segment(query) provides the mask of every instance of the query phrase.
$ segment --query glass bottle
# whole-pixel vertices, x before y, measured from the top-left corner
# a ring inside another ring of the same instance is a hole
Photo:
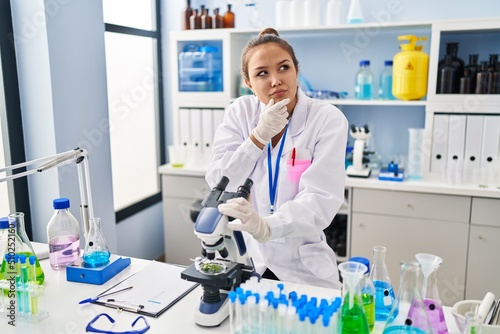
[[[437,283],[437,272],[442,263],[442,259],[440,257],[430,254],[420,253],[415,255],[416,258],[421,268],[423,276],[422,288],[422,297],[424,301],[426,314],[430,325],[433,329],[433,333],[442,334],[447,334],[448,332],[447,326],[445,320],[443,309],[439,294]],[[414,309],[411,306],[408,317],[413,318]]]
[[[470,94],[474,92],[475,87],[473,87],[473,77],[470,69],[466,67],[464,70],[464,74],[462,78],[460,78],[460,82],[459,91],[460,94]]]
[[[405,333],[418,334],[422,334],[433,333],[427,318],[424,302],[421,296],[421,269],[419,264],[415,261],[403,261],[401,264],[401,271],[400,288],[384,328],[383,334],[396,333],[401,334]],[[410,308],[412,312],[410,316],[409,312]]]
[[[439,66],[438,73],[438,89],[437,94],[452,94],[458,92],[457,79],[458,75],[458,71],[456,67],[452,63],[453,60],[451,55],[446,55],[445,60],[443,64]]]
[[[220,12],[219,8],[215,8],[212,22],[213,20],[213,28],[223,28],[224,26],[224,22],[223,18],[220,14]]]
[[[392,86],[393,60],[386,60],[384,63],[384,68],[380,74],[379,89],[379,99],[384,100],[394,100],[395,98],[392,93]]]
[[[488,68],[488,63],[487,61],[483,61],[482,60],[480,69],[477,74],[476,86],[476,90],[475,93],[478,94],[486,94],[488,90],[488,75],[489,77]]]
[[[498,54],[490,54],[488,69],[488,76],[487,93],[490,94],[499,94],[500,92],[500,70],[498,62]]]
[[[343,279],[343,290],[342,288],[343,302],[341,308],[341,318],[342,334],[368,334],[370,331],[367,318],[363,308],[363,304],[359,287],[360,280],[363,278],[364,274],[368,269],[364,264],[358,262],[348,261],[337,265]]]
[[[73,263],[79,259],[80,255],[80,242],[79,223],[69,210],[70,202],[68,198],[59,198],[53,200],[53,207],[55,211],[48,224],[47,225],[47,238],[49,246],[49,259],[51,267],[56,270],[60,270]]]
[[[14,246],[7,244],[4,258],[2,260],[2,264],[0,274],[4,276],[9,274],[9,270],[8,261],[15,261],[13,256],[25,254],[28,259],[31,256],[36,256],[33,248],[25,230],[24,219],[24,213],[18,212],[8,215],[9,226],[8,231],[8,236],[10,237],[14,236]],[[37,258],[36,260],[36,281],[38,285],[43,284],[45,276]]]
[[[95,217],[90,219],[89,220],[89,230],[87,238],[87,242],[85,250],[83,256],[83,266],[89,268],[93,268],[100,267],[105,265],[109,262],[110,254],[109,250],[106,243],[105,239],[100,227],[100,218]]]
[[[208,8],[204,8],[201,17],[201,28],[204,29],[212,29],[212,25],[213,25],[212,21],[212,17],[209,14],[209,10]]]
[[[464,67],[464,77],[466,77],[466,70],[468,75],[467,75],[470,79],[470,91],[469,95],[475,93],[476,85],[477,74],[480,69],[480,67],[478,61],[478,54],[470,54],[469,57],[469,64]]]
[[[393,288],[385,261],[386,247],[382,246],[373,246],[373,264],[369,276],[373,283],[376,289],[375,308],[375,316],[376,320],[386,320],[388,317],[392,307],[395,297]]]
[[[189,30],[190,28],[190,17],[192,16],[193,12],[193,10],[191,6],[191,0],[187,0],[187,7],[183,10],[182,15],[182,30]]]
[[[235,15],[231,10],[231,4],[228,4],[227,10],[223,17],[224,24],[224,28],[234,28],[235,26]]]
[[[190,28],[191,30],[196,29],[201,29],[201,18],[199,14],[198,9],[194,9],[193,13],[190,18]]]
[[[452,94],[458,93],[459,83],[460,78],[463,76],[464,65],[464,61],[458,57],[458,49],[459,43],[446,43],[446,54],[444,58],[439,61],[438,66],[438,86],[440,81],[440,76],[439,69],[445,65],[447,56],[451,57],[451,64],[456,70],[455,82],[452,86],[455,90],[449,93]]]
[[[373,93],[372,94],[373,86],[373,75],[370,69],[370,60],[361,60],[359,64],[360,64],[360,68],[356,74],[355,83],[355,95],[356,99],[360,99],[365,100],[372,99]]]
[[[376,291],[372,281],[371,281],[369,277],[370,269],[370,262],[368,258],[362,257],[351,257],[348,261],[358,262],[364,264],[367,268],[367,269],[359,283],[359,288],[361,292],[361,298],[363,303],[363,307],[365,314],[367,318],[368,324],[370,331],[372,331],[374,327],[375,323],[375,303]]]

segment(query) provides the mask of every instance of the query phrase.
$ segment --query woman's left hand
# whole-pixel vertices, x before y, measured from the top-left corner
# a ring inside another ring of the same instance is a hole
[[[247,231],[259,242],[263,243],[269,240],[270,236],[270,229],[268,224],[264,218],[260,217],[248,200],[242,197],[230,199],[225,203],[218,205],[219,212],[227,216],[235,218],[234,221],[229,222],[228,227],[233,230]]]

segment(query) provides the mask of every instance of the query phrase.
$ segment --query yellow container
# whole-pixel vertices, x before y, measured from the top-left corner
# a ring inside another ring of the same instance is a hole
[[[416,45],[417,41],[425,41],[428,37],[419,37],[412,35],[403,35],[398,37],[398,42],[407,41],[409,43],[400,43],[400,47],[402,51],[395,55],[393,61],[393,80],[392,91],[394,96],[402,100],[418,100],[425,96],[427,91],[429,56],[422,51],[423,46]]]

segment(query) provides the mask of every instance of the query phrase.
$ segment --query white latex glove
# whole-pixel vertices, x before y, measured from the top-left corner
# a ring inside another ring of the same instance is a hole
[[[277,134],[284,128],[288,120],[287,121],[288,114],[286,105],[291,101],[287,98],[276,103],[274,103],[274,99],[271,99],[260,114],[259,121],[257,125],[252,131],[253,136],[261,143],[265,145]]]
[[[233,198],[224,203],[219,205],[217,209],[223,214],[236,219],[228,223],[228,227],[233,230],[245,231],[251,234],[259,242],[263,243],[269,240],[270,236],[270,229],[268,223],[261,217],[257,213],[250,202],[244,198]]]

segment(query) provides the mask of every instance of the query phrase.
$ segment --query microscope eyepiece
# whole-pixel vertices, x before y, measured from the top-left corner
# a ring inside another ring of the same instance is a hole
[[[229,180],[226,176],[222,176],[221,180],[219,182],[215,188],[217,190],[224,191],[226,188],[229,182]]]
[[[240,197],[248,198],[250,194],[251,187],[253,186],[253,181],[249,178],[247,178],[243,185],[240,186],[237,191],[237,196]]]

